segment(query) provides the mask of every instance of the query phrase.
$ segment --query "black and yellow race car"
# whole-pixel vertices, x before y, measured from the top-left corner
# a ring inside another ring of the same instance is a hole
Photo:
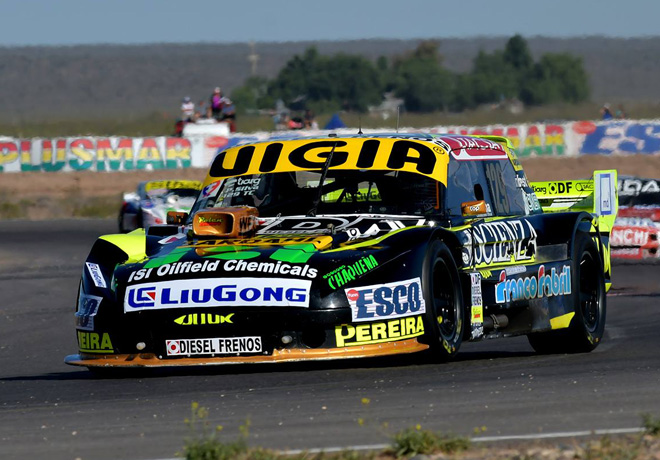
[[[169,212],[168,224],[97,239],[84,266],[75,315],[79,353],[66,357],[65,363],[93,368],[277,362],[363,357],[427,351],[440,361],[455,356],[463,342],[525,334],[537,352],[587,352],[597,347],[603,336],[610,275],[609,236],[617,211],[617,171],[597,171],[593,180],[529,183],[510,143],[503,137],[393,134],[266,141],[229,148],[217,154],[191,213]]]

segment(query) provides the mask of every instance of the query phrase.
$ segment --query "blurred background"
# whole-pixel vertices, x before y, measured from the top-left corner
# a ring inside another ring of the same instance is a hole
[[[27,0],[20,2],[1,1],[5,17],[0,35],[0,135],[23,137],[81,135],[172,135],[186,97],[194,105],[192,116],[205,118],[216,86],[235,109],[235,128],[241,132],[274,130],[283,115],[305,121],[305,111],[322,129],[336,112],[348,126],[395,127],[398,110],[401,125],[416,127],[601,119],[607,107],[614,117],[655,118],[660,112],[660,87],[655,83],[660,67],[660,41],[654,21],[660,14],[660,3],[648,1],[579,1],[528,2],[519,0],[446,2],[442,1],[330,1],[313,6],[302,1],[272,2],[252,0],[232,4],[198,0],[193,2],[136,0],[108,2]]]

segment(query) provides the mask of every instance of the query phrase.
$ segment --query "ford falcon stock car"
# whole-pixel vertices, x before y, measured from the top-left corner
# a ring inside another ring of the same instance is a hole
[[[463,341],[524,335],[538,352],[590,352],[602,341],[606,316],[606,294],[611,278],[609,239],[618,204],[616,171],[596,171],[592,180],[529,183],[509,141],[503,137],[483,136],[382,134],[266,141],[229,148],[217,154],[191,212],[169,212],[168,223],[125,234],[105,235],[96,240],[83,267],[75,315],[79,353],[65,357],[68,364],[98,369],[103,367],[178,366],[340,359],[423,352],[440,362],[456,355]]]

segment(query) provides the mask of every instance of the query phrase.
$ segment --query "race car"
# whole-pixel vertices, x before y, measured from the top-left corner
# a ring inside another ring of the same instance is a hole
[[[119,231],[125,233],[140,228],[146,228],[155,224],[165,224],[167,212],[172,211],[189,211],[193,204],[202,185],[200,181],[180,180],[164,180],[160,181],[145,181],[138,183],[137,191],[123,194],[123,200],[118,219]]]
[[[660,259],[660,187],[657,180],[628,176],[619,177],[619,183],[620,206],[618,215],[613,228],[611,241],[612,251],[612,258],[637,260],[646,259]]]
[[[526,335],[535,350],[542,353],[591,351],[602,341],[606,316],[606,291],[611,285],[609,239],[618,204],[616,171],[596,171],[593,180],[529,183],[509,141],[503,137],[485,136],[383,134],[274,140],[228,148],[217,155],[191,212],[169,212],[168,223],[125,234],[101,236],[95,243],[83,267],[75,314],[79,353],[65,357],[66,363],[92,369],[261,363],[367,357],[423,352],[439,362],[455,357],[463,341]]]

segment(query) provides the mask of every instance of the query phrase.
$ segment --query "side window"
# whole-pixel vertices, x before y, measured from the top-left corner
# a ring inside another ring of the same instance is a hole
[[[462,203],[479,200],[484,200],[490,215],[493,206],[490,192],[485,174],[482,165],[483,161],[461,161],[450,159],[448,168],[447,187],[447,196],[446,200],[447,212],[449,216],[462,216],[461,207]]]
[[[502,216],[526,215],[525,198],[522,190],[518,185],[517,176],[512,164],[507,160],[492,160],[483,162],[485,171],[492,197],[496,214]]]

